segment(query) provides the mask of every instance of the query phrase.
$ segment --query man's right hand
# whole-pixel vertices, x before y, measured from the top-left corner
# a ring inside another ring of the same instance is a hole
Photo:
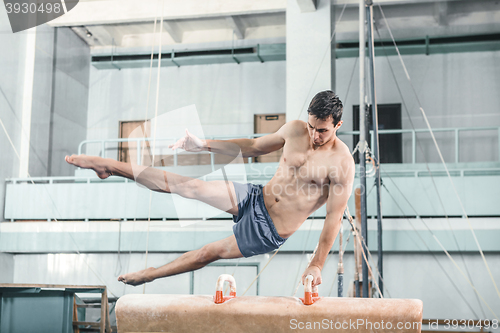
[[[175,143],[171,145],[168,147],[174,150],[178,148],[184,149],[185,151],[194,152],[198,152],[202,151],[207,147],[206,143],[207,142],[202,140],[190,133],[189,133],[187,129],[186,130],[186,135]]]

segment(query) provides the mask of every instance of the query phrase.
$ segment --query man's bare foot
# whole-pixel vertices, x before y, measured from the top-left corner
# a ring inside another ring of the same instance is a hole
[[[154,278],[152,278],[150,273],[154,271],[156,269],[152,267],[143,270],[131,273],[123,274],[118,277],[118,281],[120,281],[126,284],[127,284],[135,286],[145,283],[150,282],[154,280]]]
[[[66,156],[65,161],[70,164],[77,166],[81,168],[90,169],[94,170],[99,178],[103,179],[107,178],[113,174],[105,165],[104,159],[102,157],[94,156],[89,156],[82,154],[80,155],[76,155]]]

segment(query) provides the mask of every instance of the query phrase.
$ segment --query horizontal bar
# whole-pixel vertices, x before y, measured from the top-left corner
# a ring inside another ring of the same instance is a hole
[[[459,127],[457,128],[436,128],[431,130],[434,132],[442,132],[465,131],[475,131],[496,130],[500,130],[500,127],[477,127],[473,128],[465,127]],[[395,134],[414,133],[412,132],[421,133],[430,132],[430,129],[390,129],[388,130],[378,130],[379,134]],[[360,131],[339,131],[337,135],[359,135]],[[370,131],[370,133],[374,131]]]
[[[101,308],[101,304],[76,304],[77,308]]]
[[[86,326],[90,326],[98,328],[100,327],[100,323],[98,322],[89,322],[77,321],[73,321],[73,325],[76,325],[81,326],[79,325]]]
[[[100,289],[104,290],[107,286],[103,286],[95,285],[97,286],[83,285],[68,285],[46,284],[16,284],[12,283],[14,284],[0,284],[0,288],[36,288],[59,289],[68,289],[79,290]]]
[[[116,178],[111,181],[106,181],[101,179],[97,177],[65,176],[67,177],[43,177],[21,178],[7,178],[5,182],[11,182],[15,183],[20,182],[29,182],[48,181],[52,178],[54,181],[61,180],[96,180],[96,182],[117,183],[124,183],[132,181],[124,178]],[[496,172],[500,171],[500,168],[463,168],[459,169],[450,169],[449,172],[460,172],[464,171],[468,173],[473,172]],[[415,169],[393,170],[383,172],[387,175],[393,175],[418,172],[428,172],[423,169]],[[252,177],[256,175],[249,172],[244,174],[235,174],[231,173],[231,176],[238,177],[245,177],[243,176]],[[223,180],[223,177],[211,177],[211,179],[216,180]],[[260,179],[268,178],[272,178],[272,176],[261,175]],[[441,170],[433,169],[432,172],[443,171],[445,170]],[[437,165],[441,165],[441,163],[434,163]],[[43,183],[38,185],[44,185]],[[356,169],[356,174],[358,171]]]

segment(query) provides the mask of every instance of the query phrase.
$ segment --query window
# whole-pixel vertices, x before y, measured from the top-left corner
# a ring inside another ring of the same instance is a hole
[[[402,134],[379,134],[379,141],[380,163],[403,163],[402,140]],[[401,104],[382,104],[378,106],[378,130],[398,129],[402,129]],[[353,130],[359,130],[359,105],[355,105],[353,108]],[[373,130],[372,117],[372,111],[370,107],[367,113],[367,130]],[[366,137],[370,148],[373,147],[371,140],[371,135],[367,133]],[[359,135],[353,135],[353,141],[355,147],[359,140]],[[359,155],[356,153],[354,157],[357,164],[359,162]]]

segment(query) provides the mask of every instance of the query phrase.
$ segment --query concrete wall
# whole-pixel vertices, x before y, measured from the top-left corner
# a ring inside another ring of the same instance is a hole
[[[0,76],[0,118],[14,145],[19,149],[20,141],[22,93],[23,89],[24,60],[23,55],[25,51],[26,43],[26,33],[12,34],[6,11],[0,11],[0,42],[8,52],[0,52],[0,61],[2,73]],[[19,171],[19,162],[4,130],[0,128],[0,171],[0,220],[3,220],[5,195],[5,184],[4,179],[7,177],[17,176]]]
[[[48,159],[50,148],[50,129],[51,109],[53,93],[53,80],[55,31],[55,29],[45,25],[36,28],[36,43],[32,108],[31,113],[30,145],[29,158],[29,174],[34,177],[48,176],[48,170],[49,164]]]
[[[494,52],[478,52],[439,54],[427,56],[423,55],[406,55],[403,59],[419,99],[426,113],[432,128],[451,127],[467,127],[500,126],[500,99],[498,78],[500,74],[500,51]],[[398,57],[392,56],[388,58],[380,56],[376,58],[376,84],[378,104],[406,103],[409,115],[402,107],[402,129],[412,129],[410,119],[415,128],[426,128],[417,100]],[[499,161],[498,130],[460,134],[460,157],[460,162],[489,161]],[[358,69],[355,67],[350,89],[349,84],[354,65],[358,66],[355,58],[343,58],[337,60],[337,91],[344,102],[344,123],[342,130],[352,130],[352,113],[353,105],[359,105],[358,77]],[[417,145],[417,162],[439,162],[438,155],[429,134],[418,135],[425,154],[422,154]],[[454,132],[447,134],[435,134],[446,162],[453,162],[455,157],[454,150]],[[410,134],[403,137],[404,162],[411,162]],[[391,71],[391,66],[402,93],[401,97]],[[352,137],[343,137],[348,142],[352,145]]]
[[[23,105],[27,34],[36,33],[31,113],[31,125],[29,131],[29,172],[31,176],[71,175],[74,171],[63,160],[64,155],[75,151],[79,143],[86,138],[86,132],[90,54],[88,46],[68,28],[55,29],[45,25],[38,27],[35,32],[31,30],[13,34],[6,13],[1,13],[0,18],[0,42],[5,46],[0,59],[2,75],[0,79],[0,117],[14,147],[10,143],[3,129],[0,129],[0,148],[2,152],[0,159],[0,220],[4,220],[5,178],[19,177],[19,160],[14,149],[20,154],[21,137],[28,135],[21,130],[22,109]]]
[[[316,0],[316,10],[311,12],[302,12],[296,0],[288,0],[286,15],[286,32],[287,94],[286,98],[287,108],[287,120],[299,119],[306,120],[308,116],[306,111],[310,101],[318,91],[329,90],[335,90],[335,40],[331,40],[335,19],[333,2],[326,0]],[[333,47],[328,47],[330,43]]]
[[[89,91],[90,50],[87,44],[82,40],[69,28],[57,28],[55,37],[56,45],[54,50],[55,58],[55,63],[52,83],[54,91],[52,100],[50,130],[50,149],[48,157],[49,163],[48,176],[66,176],[73,175],[75,169],[64,161],[64,156],[75,152],[80,142],[85,140],[87,133],[87,115]]]

